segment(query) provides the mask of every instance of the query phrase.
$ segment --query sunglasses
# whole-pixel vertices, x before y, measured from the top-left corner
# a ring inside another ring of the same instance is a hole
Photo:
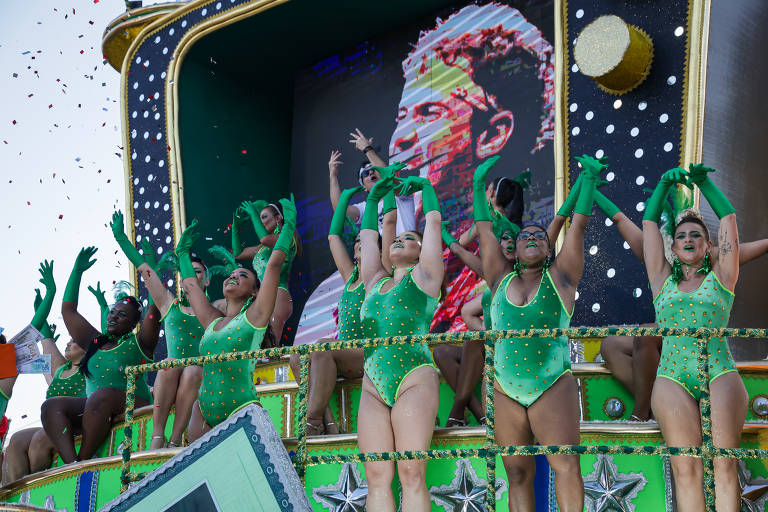
[[[532,232],[520,231],[517,235],[517,240],[520,241],[528,240],[532,236],[537,240],[546,240],[547,236],[546,231],[538,231]]]
[[[376,169],[370,168],[366,169],[365,169],[360,172],[360,180],[363,180],[371,175],[375,172],[376,172]]]

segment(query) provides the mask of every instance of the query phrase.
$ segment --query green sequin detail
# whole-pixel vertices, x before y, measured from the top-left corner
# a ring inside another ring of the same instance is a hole
[[[113,388],[125,391],[127,383],[125,368],[151,362],[153,358],[148,358],[141,349],[135,334],[131,333],[120,339],[117,346],[111,349],[98,349],[88,362],[88,367],[91,377],[86,377],[86,395],[89,396],[96,391],[103,388]],[[136,379],[136,395],[152,403],[152,397],[147,384],[145,374]]]
[[[204,330],[195,316],[184,313],[180,308],[178,300],[174,300],[163,319],[168,355],[170,357],[178,359],[196,357],[200,355],[199,349]]]
[[[204,372],[198,397],[201,411],[208,425],[213,427],[222,422],[234,412],[248,403],[259,402],[252,376],[258,359],[243,360],[208,364],[204,366]],[[221,317],[212,322],[205,331],[200,346],[200,356],[208,356],[259,349],[266,330],[266,326],[258,328],[248,322],[245,309],[219,331],[213,331]]]
[[[346,284],[339,300],[338,313],[338,334],[337,339],[344,340],[364,339],[373,337],[373,331],[370,322],[364,322],[361,318],[361,309],[365,296],[365,290],[364,285],[361,281],[353,290],[349,287],[358,279],[359,275],[357,265]]]
[[[427,334],[437,305],[438,299],[428,295],[417,286],[410,273],[405,276],[387,292],[382,293],[381,288],[391,277],[384,278],[377,283],[372,291],[366,294],[361,311],[361,317],[364,322],[370,322],[373,336],[382,337],[404,335]],[[407,375],[421,366],[434,365],[427,342],[404,344],[364,348],[365,372],[377,390],[383,401],[391,407],[394,405],[400,385]]]
[[[60,366],[56,371],[52,380],[46,392],[46,398],[62,396],[77,397],[86,397],[86,392],[85,377],[79,370],[65,378],[61,376],[64,371],[69,371],[72,367],[72,362],[68,360],[65,364]]]
[[[531,405],[564,374],[571,371],[569,344],[567,337],[549,338],[533,337],[531,338],[512,338],[499,340],[496,345],[494,362],[496,379],[506,395],[527,408]],[[570,326],[570,315],[565,309],[548,270],[544,270],[536,296],[527,304],[523,306],[514,305],[507,299],[507,290],[510,282],[517,274],[513,272],[504,277],[494,294],[491,309],[493,328],[497,330],[538,328],[542,329],[565,328]]]
[[[486,288],[482,295],[481,300],[483,315],[484,326],[486,330],[492,329],[492,324],[491,311],[492,293],[490,287],[486,287]]]
[[[265,273],[267,263],[272,253],[273,249],[262,244],[253,259],[252,265],[260,281],[262,281]],[[297,250],[295,242],[290,245],[290,254],[288,254],[281,268],[280,277],[278,287],[287,290],[289,286],[292,263],[295,258]]]
[[[695,328],[702,327],[715,328],[726,327],[735,295],[722,285],[714,272],[709,272],[697,290],[690,292],[680,291],[671,276],[667,278],[659,294],[654,301],[657,322],[662,327],[677,328]],[[662,354],[656,376],[667,378],[676,381],[698,401],[700,395],[698,363],[698,339],[690,337],[676,337],[671,336],[663,338]],[[722,374],[737,370],[725,337],[712,337],[708,345],[708,354],[710,382]]]

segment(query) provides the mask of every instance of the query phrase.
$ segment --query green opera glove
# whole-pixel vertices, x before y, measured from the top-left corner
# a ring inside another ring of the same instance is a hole
[[[600,173],[608,167],[607,164],[587,155],[583,155],[575,158],[582,166],[581,179],[581,184],[578,196],[574,210],[574,213],[578,213],[587,216],[591,216],[597,183],[600,179]]]
[[[231,228],[231,246],[233,255],[236,256],[241,253],[243,248],[240,236],[240,228],[244,219],[240,214],[248,215],[246,211],[240,206],[234,211]]]
[[[397,209],[397,205],[395,197],[394,191],[390,191],[387,195],[384,196],[383,200],[382,211],[382,215]]]
[[[475,222],[486,221],[491,221],[490,211],[485,193],[486,189],[486,180],[489,172],[500,158],[500,156],[495,156],[487,159],[475,169],[473,180],[473,213]]]
[[[284,252],[287,257],[290,253],[290,248],[293,241],[297,218],[297,212],[293,195],[292,193],[289,199],[279,199],[283,210],[283,225],[277,240],[272,250],[278,250]]]
[[[524,190],[528,189],[530,187],[531,177],[531,170],[527,170],[522,172],[514,178],[513,177],[512,181],[519,183]]]
[[[96,263],[96,258],[92,259],[94,255],[97,251],[97,247],[89,246],[91,247],[82,248],[76,258],[74,266],[67,283],[63,297],[63,302],[68,302],[77,303],[78,301],[80,283],[83,273]]]
[[[688,186],[689,175],[684,169],[678,168],[674,168],[665,172],[661,177],[651,197],[647,200],[643,220],[647,220],[658,223],[664,208],[664,204],[667,200],[667,197],[673,184],[678,183]],[[674,218],[670,220],[674,223]]]
[[[105,333],[107,328],[107,320],[109,312],[109,306],[106,299],[105,292],[100,289],[100,282],[97,281],[97,285],[95,289],[91,286],[88,286],[88,290],[95,296],[100,309],[101,332]]]
[[[597,205],[602,211],[606,216],[606,217],[610,219],[621,211],[618,207],[603,194],[595,189],[594,196],[594,200]]]
[[[441,231],[442,239],[446,246],[450,248],[451,244],[458,243],[457,239],[450,233],[449,228],[449,221],[441,221]]]
[[[176,253],[179,260],[179,268],[182,279],[193,277],[197,277],[191,260],[190,251],[192,246],[199,236],[198,229],[198,221],[195,219],[184,231],[180,237],[176,247]]]
[[[249,215],[258,238],[260,240],[269,234],[263,224],[260,217],[261,211],[269,205],[265,200],[257,200],[255,201],[243,201],[241,208]]]
[[[137,268],[142,265],[145,261],[144,259],[125,234],[124,227],[124,221],[122,212],[118,210],[119,211],[114,212],[112,218],[110,225],[114,238],[123,252],[132,264]]]
[[[49,325],[46,319],[43,319],[42,323],[39,328],[35,324],[37,323],[34,318],[30,325],[35,326],[42,335],[44,339],[52,338],[53,334]],[[41,305],[43,301],[42,297],[38,288],[35,289],[36,294],[33,305],[34,305],[35,316],[37,316]]]
[[[353,196],[364,189],[360,186],[343,190],[340,195],[337,205],[332,218],[329,233],[331,235],[341,236],[344,231],[344,225],[346,217],[346,211],[350,201]]]
[[[700,163],[696,165],[690,164],[689,169],[690,182],[698,186],[702,193],[709,203],[715,213],[720,219],[730,214],[735,213],[735,209],[727,198],[717,187],[708,176],[708,173],[717,171]]]
[[[558,211],[557,215],[565,217],[569,217],[572,213],[579,195],[581,188],[581,173],[577,178],[570,190],[568,195]]]
[[[158,263],[155,251],[148,239],[149,238],[143,237],[140,243],[141,245],[145,261],[155,273],[159,275],[158,267]],[[148,306],[154,305],[154,302],[152,298],[151,294],[148,293]]]
[[[395,185],[394,180],[394,172],[389,167],[381,169],[382,179],[378,180],[369,192],[366,201],[366,205],[361,222],[361,229],[370,229],[378,232],[378,205],[379,201],[392,191]]]
[[[400,195],[411,195],[420,190],[422,191],[422,209],[425,215],[431,211],[441,211],[437,196],[433,186],[429,179],[416,176],[411,176],[406,178],[402,179],[397,189]]]

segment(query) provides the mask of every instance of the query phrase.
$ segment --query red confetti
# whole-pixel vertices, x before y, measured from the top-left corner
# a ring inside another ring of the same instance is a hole
[[[48,108],[50,109],[54,106],[52,104],[49,104]]]
[[[84,50],[80,50],[80,54],[84,54]]]
[[[12,122],[13,125],[15,125],[18,123],[16,122],[18,121],[14,120]]]
[[[247,150],[242,150],[242,154],[247,154]]]
[[[31,202],[29,201],[27,201],[27,205],[30,206],[31,204]]]
[[[99,2],[99,0],[93,0],[94,5],[95,4],[98,4]]]
[[[30,98],[35,94],[31,93],[29,95],[28,93],[28,98]]]
[[[58,218],[59,218],[59,220],[63,219],[63,214],[60,214]]]

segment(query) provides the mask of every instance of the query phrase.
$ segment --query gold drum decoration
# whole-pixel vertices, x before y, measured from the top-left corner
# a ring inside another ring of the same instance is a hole
[[[653,44],[649,35],[640,28],[628,24],[617,15],[604,15],[595,19],[585,27],[578,36],[574,46],[574,59],[581,73],[593,79],[602,90],[608,93],[618,95],[626,93],[641,84],[649,74],[653,57]]]

